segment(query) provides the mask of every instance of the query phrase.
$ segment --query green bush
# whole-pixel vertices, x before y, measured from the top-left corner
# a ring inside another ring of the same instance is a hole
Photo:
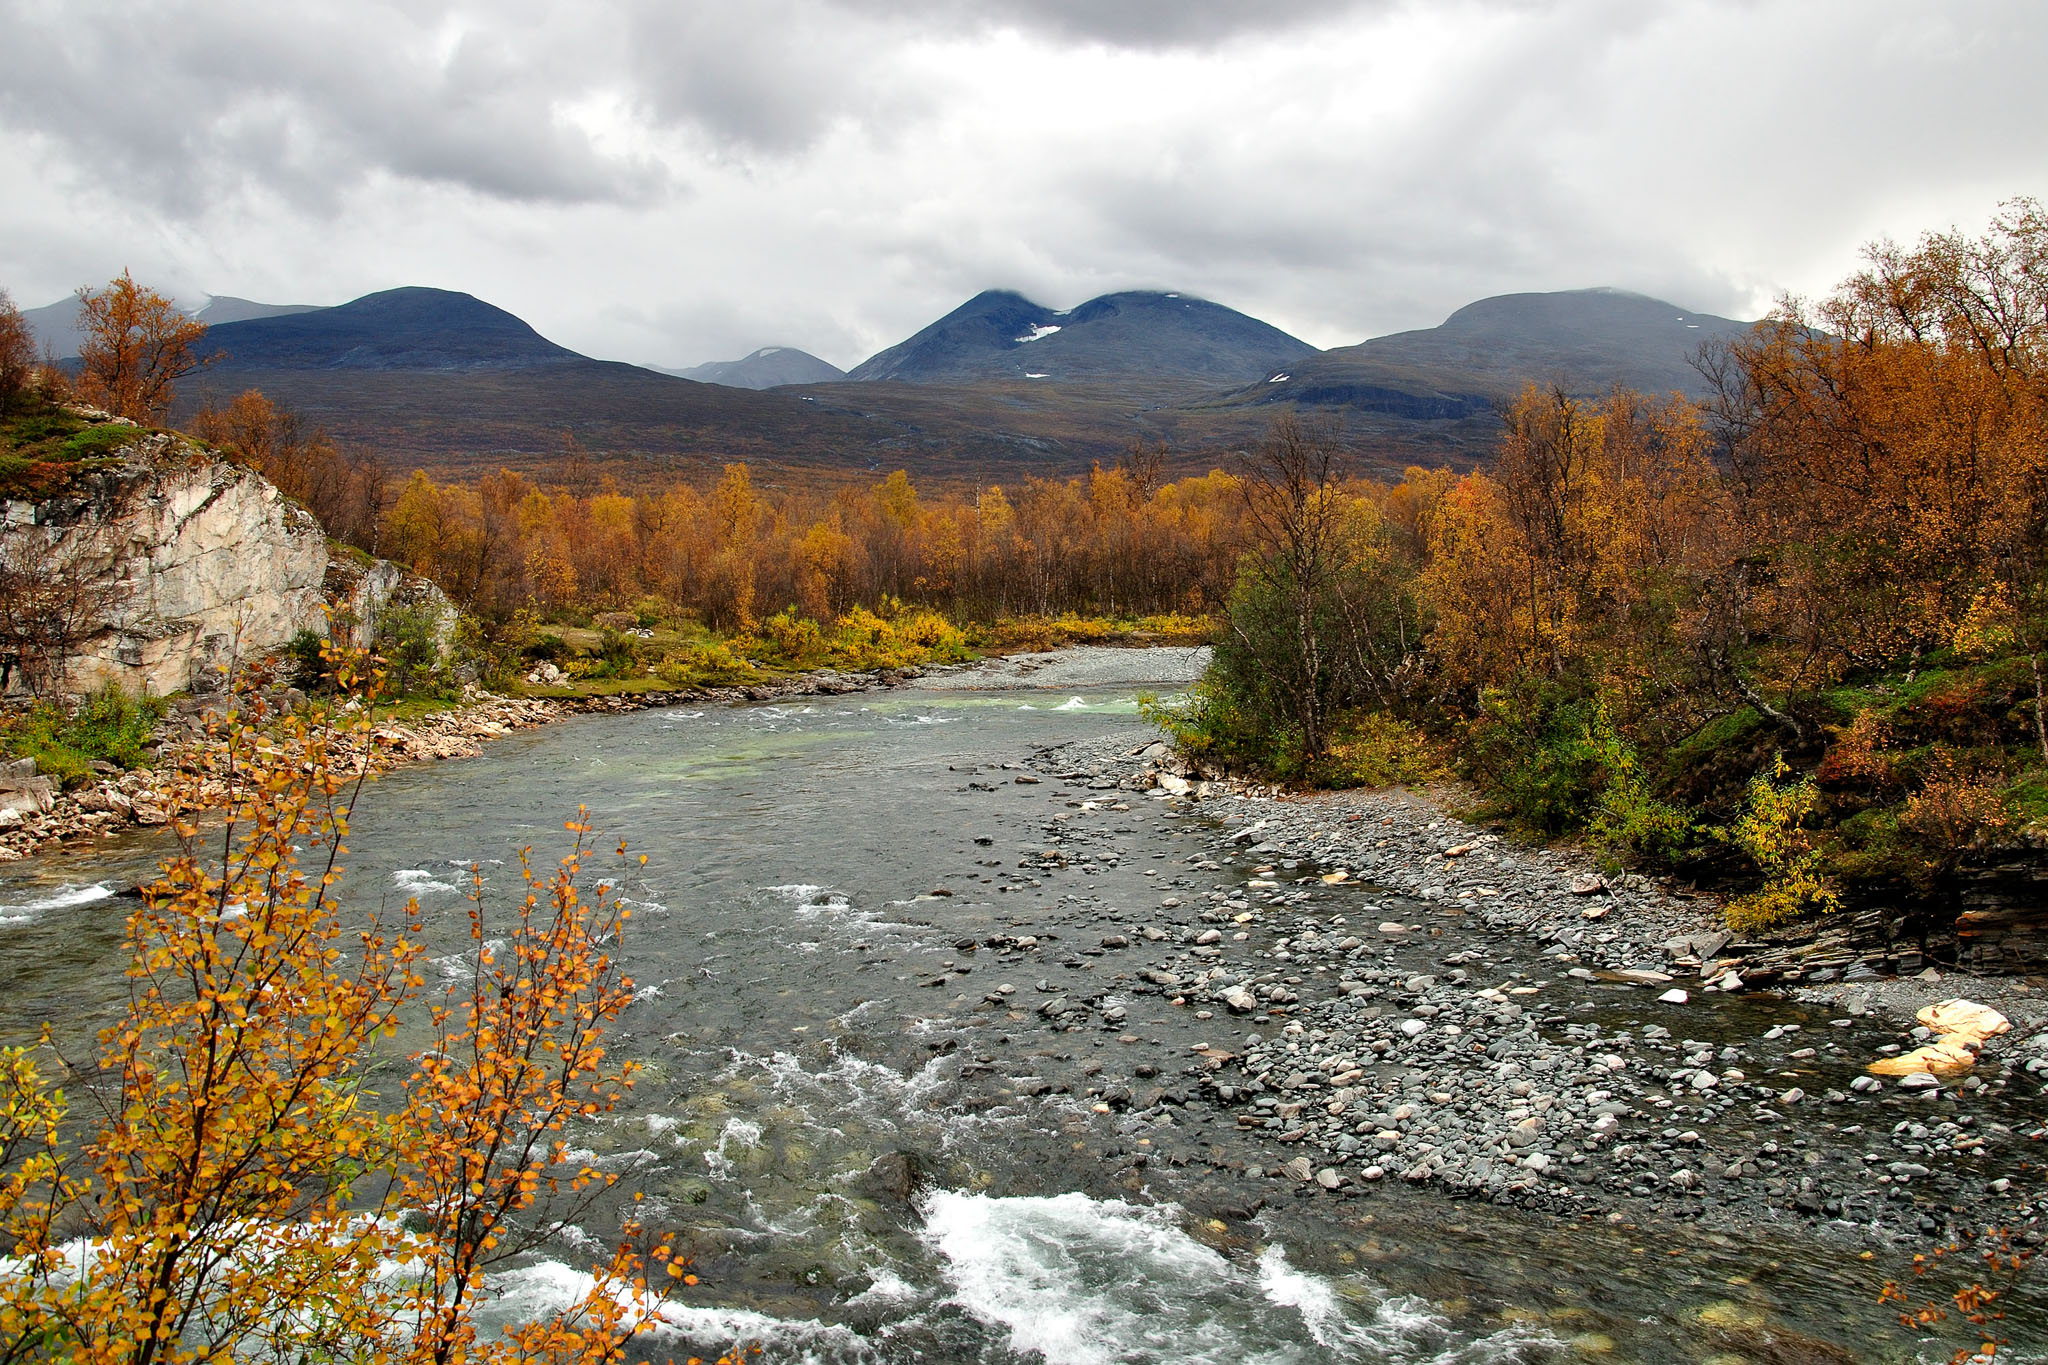
[[[1596,708],[1593,700],[1555,685],[1531,681],[1509,688],[1487,689],[1480,697],[1479,715],[1468,728],[1464,755],[1470,774],[1487,793],[1497,812],[1529,832],[1552,836],[1585,829],[1607,784],[1602,753],[1591,734]]]
[[[1428,783],[1451,775],[1437,743],[1411,724],[1384,712],[1362,711],[1347,714],[1334,724],[1326,753],[1313,766],[1308,777],[1315,785],[1328,788],[1379,787]]]
[[[1689,811],[1658,798],[1645,775],[1637,750],[1616,730],[1605,707],[1596,703],[1587,735],[1605,779],[1588,823],[1589,832],[1609,851],[1643,861],[1668,862],[1675,860],[1695,842],[1699,826]]]
[[[578,676],[602,679],[622,680],[637,676],[643,672],[638,642],[615,630],[607,629],[602,632],[598,649],[591,656],[579,661],[576,670]]]
[[[325,654],[327,642],[321,635],[309,629],[301,629],[284,647],[284,656],[292,664],[294,684],[305,690],[326,690],[331,684],[331,673]]]
[[[91,693],[71,712],[47,703],[37,705],[10,724],[3,740],[10,754],[36,759],[38,770],[68,788],[91,779],[95,759],[129,769],[146,766],[151,759],[147,746],[167,707],[161,698],[131,695],[110,681]]]
[[[1618,729],[1604,700],[1552,685],[1531,683],[1510,689],[1490,689],[1482,695],[1480,717],[1468,728],[1465,755],[1472,774],[1493,802],[1493,810],[1525,830],[1547,836],[1586,833],[1618,859],[1672,861],[1696,842],[1697,823],[1684,808],[1661,798],[1634,747]]]
[[[1301,743],[1293,729],[1247,707],[1231,686],[1212,668],[1184,693],[1164,698],[1151,694],[1140,694],[1140,714],[1163,730],[1182,753],[1199,764],[1231,772],[1256,772],[1290,780],[1300,776]]]
[[[553,632],[544,632],[536,635],[522,650],[523,657],[538,662],[552,662],[559,665],[574,653],[563,636]]]
[[[430,605],[398,605],[388,604],[377,617],[372,647],[385,663],[387,694],[394,697],[455,696],[454,680],[444,665],[439,636],[440,614]]]

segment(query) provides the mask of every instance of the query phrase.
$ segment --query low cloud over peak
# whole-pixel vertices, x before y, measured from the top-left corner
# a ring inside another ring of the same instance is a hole
[[[1327,346],[1433,322],[1485,293],[1613,283],[1728,315],[1751,315],[1779,290],[1821,291],[1851,268],[1862,241],[1980,222],[2048,162],[2048,100],[2033,77],[2048,56],[2048,18],[2026,3],[1829,0],[1793,9],[1700,1],[1650,9],[1603,0],[1304,3],[1286,8],[1161,0],[1102,6],[1074,0],[766,0],[738,7],[602,0],[586,4],[297,4],[0,0],[0,278],[23,303],[43,302],[125,267],[179,293],[336,300],[406,282],[460,289],[509,307],[577,350],[681,366],[789,343],[850,366],[988,286],[1015,287],[1059,307],[1122,287],[1184,288]]]

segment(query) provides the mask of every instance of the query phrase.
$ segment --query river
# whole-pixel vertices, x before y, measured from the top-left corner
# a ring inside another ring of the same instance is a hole
[[[1120,1029],[1049,1030],[1037,1003],[1114,972],[1097,945],[1107,926],[1140,923],[1168,888],[1249,871],[1205,868],[1214,819],[1028,770],[1035,752],[1076,740],[1155,740],[1136,706],[1144,664],[1117,669],[1013,676],[991,688],[938,685],[768,705],[686,707],[573,720],[498,740],[476,759],[398,770],[372,786],[355,817],[346,889],[357,905],[418,898],[447,954],[462,949],[460,884],[471,865],[509,895],[520,846],[548,860],[580,802],[605,834],[649,855],[623,886],[637,910],[624,951],[640,994],[621,1020],[617,1045],[649,1066],[625,1108],[572,1139],[629,1177],[652,1227],[677,1233],[700,1273],[649,1348],[656,1356],[750,1340],[769,1362],[1190,1362],[1915,1359],[1916,1343],[1875,1300],[1883,1272],[1823,1240],[1755,1245],[1721,1231],[1575,1220],[1385,1186],[1362,1198],[1308,1199],[1274,1187],[1233,1127],[1182,1108],[1101,1103],[1089,1090],[1178,1085],[1189,1050],[1243,1031],[1152,995],[1130,997]],[[159,837],[133,833],[89,851],[28,860],[0,871],[0,1012],[16,1033],[48,1018],[82,1030],[117,1008],[119,908],[103,888],[144,873],[165,850]],[[578,1290],[576,1270],[617,1226],[602,1212],[500,1282],[499,1314],[521,1316]],[[1103,818],[1056,871],[1043,858],[1086,802]]]

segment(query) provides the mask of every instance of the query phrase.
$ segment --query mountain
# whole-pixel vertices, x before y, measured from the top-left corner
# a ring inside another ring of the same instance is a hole
[[[648,368],[688,380],[756,390],[788,385],[832,383],[846,378],[845,372],[825,361],[797,348],[773,346],[762,348],[737,361],[713,362],[681,370],[654,366]]]
[[[81,338],[77,324],[78,302],[73,296],[43,307],[22,311],[40,351],[47,345],[61,359],[77,355]],[[206,304],[196,310],[189,310],[193,316],[210,327],[225,323],[314,311],[315,305],[281,305],[265,304],[229,296],[209,296]]]
[[[1703,343],[1729,341],[1745,333],[1751,324],[1687,310],[1663,300],[1612,288],[1492,296],[1460,308],[1438,327],[1392,334],[1317,354],[1275,371],[1242,395],[1245,401],[1355,410],[1426,422],[1485,416],[1528,383],[1561,384],[1568,392],[1590,396],[1620,386],[1660,395],[1674,390],[1696,397],[1704,393],[1704,379],[1690,363]]]
[[[543,471],[557,460],[571,434],[624,483],[680,469],[714,472],[727,460],[748,460],[764,480],[800,470],[806,478],[825,470],[862,478],[904,466],[922,475],[958,476],[1043,470],[1050,464],[1082,468],[1121,449],[1122,431],[1057,411],[1038,426],[1049,435],[1019,435],[975,405],[907,415],[785,390],[760,391],[692,381],[632,365],[595,360],[553,343],[512,314],[464,293],[405,287],[367,296],[337,307],[220,324],[207,337],[221,358],[181,384],[175,421],[254,388],[349,444],[402,468],[425,466],[446,476],[469,477],[506,467]],[[873,393],[876,387],[839,384],[828,388]]]
[[[318,311],[319,306],[294,304],[281,305],[260,303],[231,296],[209,296],[208,302],[192,316],[210,327],[225,324]]]
[[[716,384],[588,358],[548,341],[516,316],[466,294],[414,287],[372,295],[338,307],[218,324],[208,341],[227,356],[180,386],[181,412],[254,388],[397,468],[428,467],[442,477],[469,477],[504,467],[546,472],[571,434],[625,487],[682,470],[710,475],[726,460],[748,460],[761,480],[866,480],[900,467],[922,479],[971,481],[1075,473],[1118,458],[1135,441],[1170,447],[1170,472],[1201,472],[1263,435],[1281,410],[1328,417],[1367,472],[1396,474],[1407,463],[1469,467],[1487,457],[1499,435],[1498,407],[1526,382],[1561,383],[1572,393],[1597,394],[1618,383],[1653,392],[1701,387],[1688,362],[1700,342],[1739,336],[1744,324],[1611,289],[1501,296],[1462,307],[1439,327],[1385,336],[1325,353],[1241,313],[1170,294],[1115,294],[1058,314],[1014,293],[988,292],[835,381],[753,390],[734,383],[809,357],[758,352]]]
[[[337,307],[223,323],[208,332],[207,346],[225,354],[219,363],[230,368],[407,370],[504,369],[584,358],[545,339],[517,316],[463,293],[418,287],[405,287],[367,295]]]
[[[1315,348],[1263,322],[1214,303],[1176,293],[1128,292],[1105,295],[1066,311],[1051,310],[1011,291],[986,291],[905,340],[856,366],[847,376],[857,382],[880,381],[921,384],[956,384],[1000,380],[1196,379],[1216,385],[1244,383],[1315,352]]]
[[[75,297],[69,297],[46,306],[22,310],[22,315],[29,328],[39,355],[48,350],[61,359],[77,356],[81,338],[77,323],[78,303]]]

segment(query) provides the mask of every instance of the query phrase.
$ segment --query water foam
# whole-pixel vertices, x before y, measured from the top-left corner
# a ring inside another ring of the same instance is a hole
[[[683,1343],[709,1357],[735,1345],[758,1346],[766,1359],[799,1362],[863,1362],[876,1357],[848,1328],[811,1320],[781,1319],[753,1310],[689,1305],[620,1289],[618,1299],[629,1323],[644,1324],[649,1336],[668,1343]],[[478,1324],[490,1334],[572,1309],[586,1300],[596,1287],[594,1276],[553,1260],[493,1275],[488,1283],[493,1297],[477,1314]]]
[[[760,1146],[764,1130],[759,1123],[734,1117],[727,1120],[714,1147],[703,1153],[709,1175],[720,1180],[728,1179],[735,1174],[735,1166],[728,1149],[736,1141],[741,1148],[755,1148]]]
[[[46,896],[15,904],[0,905],[0,925],[28,922],[44,912],[89,904],[112,898],[114,894],[113,887],[103,881],[84,885],[62,885]]]
[[[1445,1324],[1411,1299],[1381,1300],[1358,1286],[1343,1287],[1289,1266],[1283,1248],[1271,1246],[1249,1270],[1183,1232],[1179,1208],[1097,1200],[1080,1193],[1016,1197],[937,1191],[927,1197],[923,1240],[941,1258],[954,1303],[1007,1334],[1010,1350],[1066,1365],[1307,1365],[1311,1362],[1453,1362],[1518,1359],[1519,1337],[1457,1344]]]

